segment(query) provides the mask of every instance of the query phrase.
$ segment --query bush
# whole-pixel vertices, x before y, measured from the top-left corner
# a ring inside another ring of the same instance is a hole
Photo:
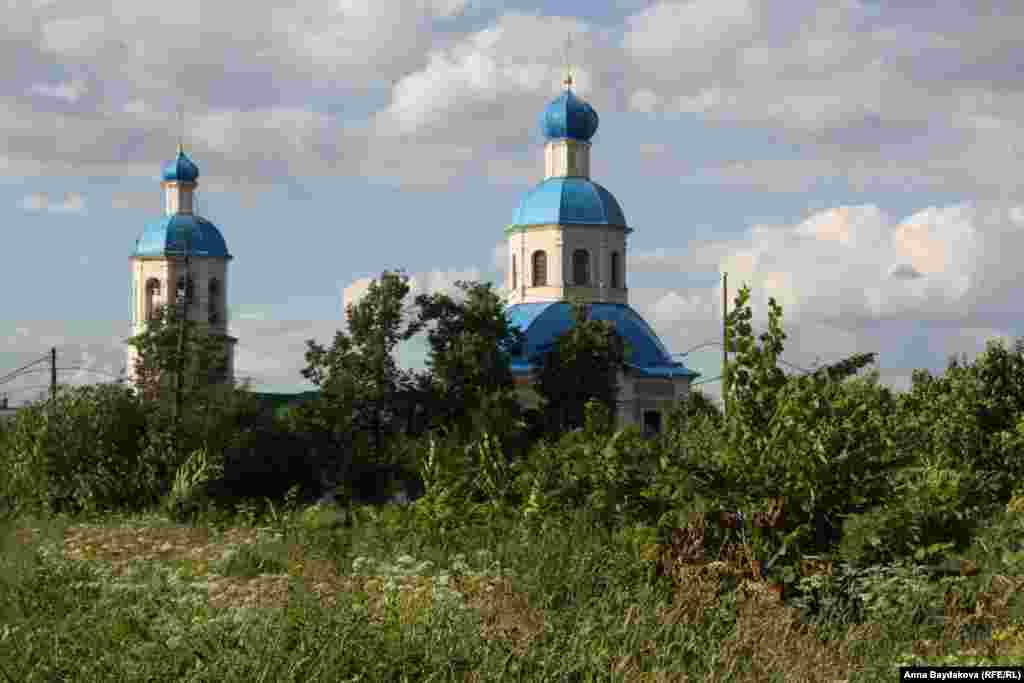
[[[849,516],[844,525],[844,537],[840,545],[840,553],[847,561],[861,565],[891,562],[908,558],[924,559],[937,547],[947,545],[956,550],[964,550],[981,521],[982,506],[977,505],[979,483],[970,473],[954,469],[933,467],[914,467],[901,473],[896,484],[896,495],[887,503],[862,513]]]
[[[52,403],[32,405],[18,412],[5,432],[0,497],[7,498],[15,508],[55,512],[73,512],[145,507],[158,497],[156,482],[143,461],[142,452],[146,431],[146,414],[142,405],[130,389],[112,384],[62,388]]]
[[[656,442],[643,439],[635,426],[612,432],[601,405],[593,402],[588,404],[586,426],[563,435],[555,445],[542,442],[533,449],[525,461],[516,463],[514,489],[524,504],[523,512],[527,517],[541,515],[550,511],[565,512],[585,509],[596,522],[608,528],[635,521],[657,522],[648,511],[650,504],[648,488],[657,465]]]

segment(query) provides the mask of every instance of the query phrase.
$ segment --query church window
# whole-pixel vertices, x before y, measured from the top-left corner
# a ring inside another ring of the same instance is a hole
[[[532,253],[533,279],[533,286],[547,286],[547,263],[546,252],[539,250]]]
[[[191,304],[194,300],[194,282],[191,277],[186,279],[184,276],[180,276],[177,281],[177,298],[179,302],[183,301],[187,304]]]
[[[573,252],[573,274],[574,284],[579,285],[586,285],[590,283],[590,264],[589,253],[583,249],[578,249]]]
[[[610,272],[611,288],[617,288],[621,287],[620,280],[621,282],[620,273],[620,264],[619,253],[616,251],[611,251],[610,266],[611,274]]]
[[[662,422],[660,412],[656,410],[647,410],[643,412],[643,421],[642,434],[649,438],[661,433]]]
[[[517,283],[517,264],[516,255],[512,254],[512,259],[511,285],[512,289],[514,289],[518,286]]]
[[[161,285],[159,280],[155,278],[151,278],[146,282],[145,289],[145,310],[144,315],[147,320],[152,319],[155,313],[155,300],[160,294]]]
[[[211,278],[208,284],[208,302],[209,314],[208,319],[211,324],[216,324],[220,322],[221,296],[221,287],[218,278]]]

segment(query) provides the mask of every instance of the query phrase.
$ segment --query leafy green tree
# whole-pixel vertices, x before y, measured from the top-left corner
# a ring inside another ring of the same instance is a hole
[[[210,388],[226,381],[227,363],[227,348],[223,339],[209,331],[207,326],[182,316],[179,305],[165,305],[157,308],[143,332],[127,341],[136,348],[136,385],[144,399],[158,402],[170,408],[174,402],[179,370],[182,375],[182,402],[199,407],[212,398]]]
[[[460,281],[455,284],[465,295],[458,301],[443,293],[417,296],[416,302],[420,309],[419,323],[428,328],[429,355],[427,363],[436,387],[439,406],[438,424],[457,425],[460,432],[467,435],[479,431],[481,414],[509,413],[515,421],[514,378],[511,371],[511,351],[522,343],[522,333],[508,322],[501,298],[493,291],[490,283],[469,283]],[[500,431],[507,431],[499,425],[490,425]]]
[[[400,369],[393,354],[398,343],[409,339],[422,328],[418,319],[406,324],[402,322],[410,313],[402,306],[409,291],[408,278],[400,272],[385,271],[380,278],[371,282],[368,291],[358,303],[347,306],[348,333],[339,330],[329,349],[309,339],[302,375],[320,389],[318,397],[300,406],[292,417],[295,428],[317,435],[330,452],[327,457],[336,473],[343,478],[348,476],[355,452],[361,453],[380,461],[387,460],[387,437],[394,431],[396,398],[417,385],[417,374]]]
[[[778,392],[786,383],[786,376],[778,364],[786,336],[781,327],[782,310],[773,297],[769,299],[768,330],[760,336],[760,345],[755,341],[750,323],[752,313],[749,303],[750,289],[745,284],[739,291],[734,301],[734,308],[725,318],[725,342],[727,350],[734,355],[723,369],[723,383],[727,412],[731,413],[730,425],[742,425],[746,430],[761,431],[766,427],[775,409],[775,398]]]
[[[669,416],[667,433],[677,430],[684,430],[695,421],[705,419],[709,420],[717,426],[722,426],[723,411],[709,396],[700,389],[690,388],[685,397],[679,401]]]
[[[565,430],[583,426],[585,414],[584,406],[592,398],[603,404],[611,415],[617,414],[618,374],[622,369],[629,353],[628,345],[615,330],[613,322],[591,320],[589,307],[576,301],[573,305],[574,326],[546,348],[540,350],[530,361],[540,366],[534,381],[536,390],[543,400],[549,432],[557,434]]]
[[[800,377],[787,376],[778,365],[786,336],[782,329],[782,309],[773,299],[769,301],[769,327],[756,343],[750,324],[749,288],[744,285],[736,299],[736,307],[726,320],[726,341],[734,355],[725,371],[728,406],[723,437],[706,464],[689,463],[687,467],[700,469],[700,477],[711,484],[710,497],[730,509],[763,510],[769,498],[784,498],[786,507],[786,523],[793,542],[807,541],[813,531],[820,531],[821,520],[840,516],[857,503],[874,504],[891,491],[890,474],[911,461],[894,454],[891,441],[894,400],[891,393],[877,385],[877,377],[853,381],[854,374],[874,360],[874,354],[859,354]]]
[[[205,449],[215,470],[221,466],[223,454],[237,436],[237,422],[240,416],[257,409],[245,386],[237,388],[227,378],[228,349],[224,337],[210,331],[206,325],[184,317],[180,305],[158,306],[143,332],[128,340],[137,350],[135,387],[146,408],[148,424],[144,455],[162,474],[165,489],[169,490],[178,467],[197,449]]]

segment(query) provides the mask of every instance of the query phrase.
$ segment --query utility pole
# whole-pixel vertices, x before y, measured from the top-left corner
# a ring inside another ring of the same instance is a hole
[[[187,321],[190,293],[190,267],[188,232],[186,232],[186,240],[184,262],[184,273],[183,291],[179,292],[178,313],[179,335],[178,339],[176,384],[174,408],[174,418],[177,436],[177,428],[180,424],[180,419],[182,411],[182,403],[185,363],[184,357],[185,337],[185,330]]]
[[[56,349],[54,346],[51,350],[51,384],[50,391],[51,401],[55,401],[57,388],[57,374],[56,353]]]
[[[723,320],[722,326],[723,342],[722,346],[723,352],[722,379],[724,414],[727,419],[729,410],[728,391],[728,385],[726,377],[728,358],[728,351],[726,330],[727,310],[727,273],[723,273],[723,288],[722,292],[723,312],[722,310]]]

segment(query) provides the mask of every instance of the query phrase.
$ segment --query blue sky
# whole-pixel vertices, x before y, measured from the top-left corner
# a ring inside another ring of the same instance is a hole
[[[809,3],[748,0],[594,3],[498,3],[467,0],[312,2],[297,8],[252,1],[240,15],[231,3],[161,3],[150,0],[61,3],[37,0],[0,9],[0,63],[8,65],[0,86],[0,215],[6,234],[0,257],[0,376],[58,346],[62,365],[61,381],[92,382],[120,372],[129,325],[129,255],[144,225],[163,212],[158,172],[179,141],[178,106],[185,107],[185,147],[200,168],[198,212],[219,225],[233,255],[228,292],[239,372],[262,390],[299,391],[306,338],[327,342],[344,322],[343,310],[382,269],[402,268],[413,278],[414,292],[451,289],[455,279],[503,280],[502,233],[523,194],[542,178],[543,143],[536,117],[561,86],[568,34],[577,90],[601,116],[592,152],[592,178],[615,194],[633,228],[627,259],[630,300],[673,351],[683,351],[720,336],[720,272],[729,272],[731,295],[744,280],[752,285],[755,322],[763,322],[769,295],[785,307],[786,360],[803,368],[858,352],[877,351],[883,382],[904,389],[914,367],[942,371],[951,353],[976,354],[990,337],[1011,340],[1021,334],[1016,258],[1023,245],[1017,145],[1022,133],[1022,10],[1018,3],[955,3],[940,9],[906,1]],[[721,352],[712,346],[685,359],[707,379],[718,375]],[[14,403],[34,396],[45,372],[4,384]],[[400,351],[404,365],[422,363],[422,340]]]

